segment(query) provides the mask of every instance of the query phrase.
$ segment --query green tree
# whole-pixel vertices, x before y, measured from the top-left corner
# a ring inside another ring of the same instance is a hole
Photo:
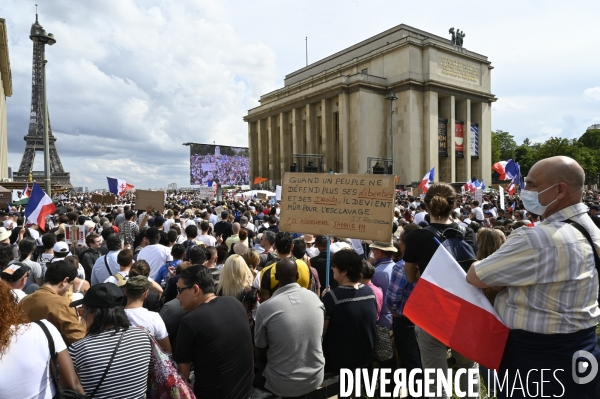
[[[583,146],[593,150],[600,151],[600,129],[592,129],[586,131],[577,141]]]
[[[494,132],[492,132],[492,164],[503,160],[514,159],[515,155],[515,150],[518,148],[513,136],[509,132],[505,132],[501,130],[497,130]]]

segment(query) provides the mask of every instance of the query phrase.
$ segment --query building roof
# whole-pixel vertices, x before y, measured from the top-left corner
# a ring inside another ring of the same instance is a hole
[[[8,47],[8,39],[5,19],[0,19],[0,74],[3,85],[5,96],[10,97],[12,94],[12,79],[10,65],[10,61]]]

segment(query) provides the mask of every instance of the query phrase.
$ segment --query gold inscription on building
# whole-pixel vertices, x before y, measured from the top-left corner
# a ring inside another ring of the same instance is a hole
[[[475,66],[459,61],[455,59],[440,55],[439,60],[439,65],[442,71],[442,74],[459,78],[467,80],[472,82],[479,83],[479,68]]]

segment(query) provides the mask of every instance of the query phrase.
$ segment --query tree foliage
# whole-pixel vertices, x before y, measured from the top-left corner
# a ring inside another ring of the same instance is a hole
[[[517,146],[513,136],[509,132],[505,132],[501,130],[497,130],[494,132],[492,132],[492,164],[502,160],[514,159]]]

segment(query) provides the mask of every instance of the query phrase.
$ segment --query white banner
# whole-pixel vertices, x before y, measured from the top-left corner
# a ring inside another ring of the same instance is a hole
[[[214,196],[214,191],[213,187],[204,186],[200,186],[199,189],[199,195],[201,198],[205,198],[214,199],[215,195]]]
[[[505,210],[505,205],[504,188],[501,186],[499,186],[500,205],[500,206],[502,210]]]
[[[282,186],[278,185],[276,187],[276,199],[277,201],[281,201]]]
[[[214,171],[218,168],[216,168],[216,163],[201,163],[202,171],[206,172],[209,171]]]

